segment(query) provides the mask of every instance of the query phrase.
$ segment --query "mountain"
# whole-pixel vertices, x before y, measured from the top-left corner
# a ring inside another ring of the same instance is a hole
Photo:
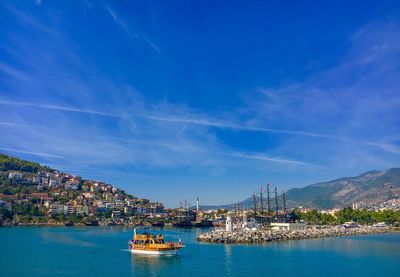
[[[286,192],[286,203],[287,207],[296,207],[300,206],[308,208],[326,209],[341,208],[357,203],[358,207],[363,208],[371,208],[376,207],[385,202],[394,199],[399,199],[400,195],[400,168],[392,168],[385,171],[369,171],[355,177],[346,177],[330,181],[318,183],[306,186],[302,188],[292,188]],[[253,196],[239,203],[246,208],[253,208]],[[235,204],[211,206],[202,206],[203,209],[212,208],[224,208],[231,209],[235,207]],[[278,206],[281,208],[283,204],[282,195],[278,195]],[[270,199],[271,210],[275,209],[275,198]],[[261,202],[259,196],[256,200],[259,208]],[[266,207],[266,198],[264,194],[264,207]]]
[[[398,198],[400,194],[400,168],[392,168],[386,171],[369,171],[355,177],[347,177],[338,179],[331,181],[318,183],[301,188],[296,188],[290,189],[287,193],[288,204],[291,206],[301,206],[315,208],[340,208],[353,205],[351,203],[357,203],[359,207],[372,207],[389,200]]]

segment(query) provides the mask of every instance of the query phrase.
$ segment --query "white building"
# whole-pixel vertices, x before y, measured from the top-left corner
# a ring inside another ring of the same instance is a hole
[[[287,231],[302,230],[306,230],[307,228],[306,224],[304,223],[271,223],[272,228],[273,230],[282,231]]]
[[[19,180],[23,180],[23,176],[24,177],[22,173],[16,172],[10,172],[8,176],[9,179]]]
[[[58,180],[59,179],[51,178],[48,183],[49,187],[59,187],[60,185],[60,181]],[[43,177],[42,180],[44,179]]]
[[[232,227],[232,221],[231,216],[228,215],[226,221],[226,231],[228,232],[232,232],[233,228]]]
[[[35,184],[40,184],[41,182],[41,177],[36,175],[37,176],[32,177],[32,182]]]

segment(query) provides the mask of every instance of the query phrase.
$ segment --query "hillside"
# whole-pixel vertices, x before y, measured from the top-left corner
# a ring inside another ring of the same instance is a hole
[[[393,168],[386,171],[370,171],[355,177],[348,177],[326,182],[323,182],[307,186],[303,188],[296,188],[290,189],[287,193],[287,198],[291,206],[297,206],[299,205],[307,207],[324,208],[338,208],[352,205],[352,203],[356,203],[360,207],[366,207],[375,206],[392,199],[398,198],[400,194],[400,168]]]
[[[14,170],[18,171],[35,173],[39,171],[46,171],[53,172],[54,170],[46,166],[43,166],[38,163],[34,162],[27,161],[13,157],[4,154],[0,154],[0,171],[5,171]]]
[[[91,224],[95,222],[101,224],[125,224],[153,213],[163,213],[164,208],[162,204],[133,196],[110,184],[95,180],[86,180],[78,176],[52,169],[39,164],[0,154],[0,224],[27,223],[65,224],[63,223]]]

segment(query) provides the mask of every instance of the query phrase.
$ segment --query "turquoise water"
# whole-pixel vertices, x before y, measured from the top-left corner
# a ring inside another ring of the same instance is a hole
[[[132,229],[92,227],[15,227],[11,228],[0,228],[0,276],[163,276],[277,276],[400,276],[400,233],[364,236],[332,238],[272,243],[260,245],[220,245],[199,243],[194,239],[201,229],[163,229],[167,239],[182,239],[187,246],[181,252],[179,257],[148,257],[132,256],[126,249],[128,240],[132,234]]]

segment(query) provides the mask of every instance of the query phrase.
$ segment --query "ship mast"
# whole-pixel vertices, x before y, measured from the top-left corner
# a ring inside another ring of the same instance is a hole
[[[269,215],[271,211],[270,206],[270,192],[269,190],[270,184],[267,184],[267,205],[268,213]]]
[[[256,195],[254,191],[253,196],[253,203],[254,215],[256,215],[257,209],[256,199]]]
[[[278,206],[278,199],[277,192],[277,188],[276,185],[274,190],[275,194],[275,200],[276,212],[277,214],[279,209]]]

